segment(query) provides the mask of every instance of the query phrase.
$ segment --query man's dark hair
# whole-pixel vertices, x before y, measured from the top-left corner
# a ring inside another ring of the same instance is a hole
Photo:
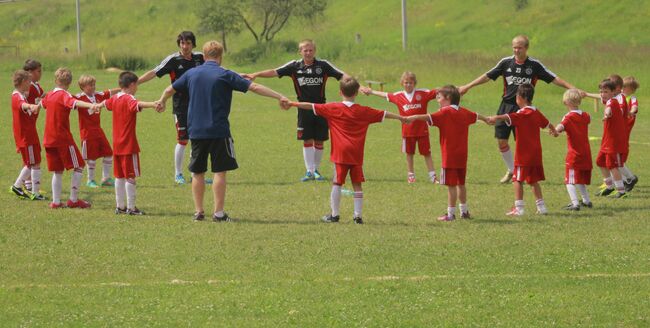
[[[128,71],[127,71],[120,73],[118,82],[120,87],[123,88],[128,88],[131,84],[136,83],[137,83],[138,79],[138,77],[135,73]]]
[[[41,63],[39,61],[32,59],[27,59],[24,64],[23,69],[23,70],[27,71],[31,71],[41,67]]]
[[[611,91],[614,91],[616,88],[616,84],[611,79],[607,78],[607,79],[602,80],[598,86],[599,89],[607,89]]]
[[[180,33],[177,38],[177,46],[181,47],[180,46],[180,44],[181,40],[185,41],[189,41],[188,40],[192,42],[193,47],[196,47],[196,39],[194,34],[190,31],[184,31]]]
[[[532,103],[532,101],[534,97],[535,90],[533,85],[529,83],[526,83],[519,86],[517,90],[517,96],[519,96],[527,101],[527,102]]]
[[[437,92],[441,94],[444,98],[449,99],[452,105],[459,105],[460,97],[460,93],[458,89],[458,88],[453,85],[446,85],[442,87],[437,91]]]

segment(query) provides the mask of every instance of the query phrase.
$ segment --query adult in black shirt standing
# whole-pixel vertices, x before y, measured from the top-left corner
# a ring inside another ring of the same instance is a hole
[[[326,103],[325,91],[327,79],[333,77],[339,80],[346,74],[325,60],[315,59],[316,47],[312,40],[307,39],[299,42],[299,53],[303,59],[293,60],[278,68],[242,75],[243,77],[253,80],[258,77],[268,78],[288,76],[292,79],[297,97],[299,102]],[[305,175],[300,181],[325,180],[318,170],[322,159],[323,147],[323,142],[329,139],[327,121],[310,111],[298,111],[297,134],[297,139],[303,141],[303,153],[306,169]]]
[[[496,80],[499,76],[503,77],[504,89],[501,103],[497,115],[511,113],[515,112],[519,109],[515,101],[517,89],[519,85],[529,83],[534,86],[539,79],[547,83],[552,83],[568,89],[576,87],[563,80],[545,67],[541,62],[534,58],[528,57],[527,53],[529,46],[528,36],[520,35],[515,37],[512,41],[513,56],[506,57],[500,60],[494,68],[464,86],[459,87],[460,94],[464,94],[473,87],[487,82],[491,80]],[[508,169],[506,175],[501,179],[500,183],[507,183],[511,181],[514,168],[513,156],[509,146],[508,141],[510,134],[513,129],[504,122],[501,122],[495,125],[495,134],[502,157]]]
[[[159,78],[165,75],[169,74],[172,83],[183,75],[188,70],[204,63],[203,53],[191,51],[196,47],[196,39],[194,34],[190,31],[182,31],[177,38],[177,44],[180,50],[167,56],[158,66],[144,74],[138,81],[138,85],[144,83],[152,79],[157,76]],[[187,118],[189,102],[189,97],[187,93],[178,92],[173,95],[173,111],[177,133],[177,143],[175,149],[174,161],[175,165],[175,182],[178,184],[186,184],[183,174],[183,161],[186,146],[189,140],[187,130]]]

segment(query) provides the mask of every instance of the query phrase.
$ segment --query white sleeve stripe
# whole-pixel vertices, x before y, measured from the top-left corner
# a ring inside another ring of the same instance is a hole
[[[312,110],[314,114],[314,115],[318,116],[317,112],[316,114],[315,104],[313,102],[312,105]]]
[[[342,70],[338,69],[338,68],[328,61],[326,60],[321,60],[331,66],[333,69],[344,75],[345,74]]]
[[[433,126],[433,121],[431,115],[427,115],[428,123],[429,126]]]
[[[295,63],[296,61],[297,60],[292,60],[279,67],[275,69],[276,71],[287,67]]]
[[[384,111],[384,112],[381,122],[383,122],[384,121],[386,116],[388,112],[389,111]]]
[[[554,77],[557,77],[557,75],[545,67],[545,65],[543,64],[538,60],[534,58],[529,57],[530,60],[537,63],[550,75]]]
[[[508,60],[514,58],[514,54],[513,56],[510,56],[502,58],[494,67],[489,70],[488,71],[488,72],[493,70],[500,66],[503,61]]]
[[[173,53],[165,58],[159,65],[154,68],[154,71],[157,72],[163,68],[170,60],[176,56],[176,53]]]

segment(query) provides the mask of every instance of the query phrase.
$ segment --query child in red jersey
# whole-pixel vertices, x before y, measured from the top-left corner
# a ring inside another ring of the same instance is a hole
[[[502,119],[508,126],[514,126],[516,135],[515,168],[513,176],[513,182],[515,194],[515,206],[505,215],[514,216],[520,216],[524,214],[523,186],[524,181],[533,187],[533,192],[536,199],[537,214],[547,215],[547,209],[543,200],[542,191],[539,181],[545,180],[542,157],[542,149],[540,139],[540,129],[548,128],[552,135],[558,135],[554,127],[540,111],[531,104],[534,96],[534,88],[531,84],[527,83],[519,86],[517,90],[516,99],[517,105],[521,108],[515,113],[493,116],[489,118],[490,122],[495,122]]]
[[[436,98],[437,89],[414,89],[417,83],[416,74],[407,71],[403,73],[400,82],[405,91],[390,93],[382,92],[373,90],[367,87],[361,87],[360,91],[367,95],[374,95],[386,98],[386,100],[396,105],[401,116],[407,117],[412,115],[427,114],[427,108],[428,102]],[[408,183],[415,183],[414,162],[413,164],[416,145],[420,154],[424,157],[429,173],[429,180],[434,183],[437,179],[431,153],[428,127],[424,121],[414,121],[413,123],[402,125],[402,152],[406,154],[408,174],[407,179]]]
[[[21,198],[27,198],[37,200],[45,199],[39,193],[41,170],[40,172],[41,151],[38,133],[36,127],[36,121],[39,113],[40,105],[27,103],[27,97],[31,84],[29,72],[23,70],[19,70],[14,73],[12,78],[15,89],[12,93],[12,102],[13,130],[17,152],[21,153],[24,165],[17,179],[10,189],[10,192]],[[33,181],[35,193],[30,192],[27,188],[23,189],[24,184],[28,180]]]
[[[600,196],[607,196],[612,194],[616,189],[617,193],[611,196],[615,198],[621,198],[627,196],[622,176],[618,169],[624,165],[627,154],[627,128],[626,121],[627,113],[626,108],[621,105],[617,99],[615,83],[609,79],[604,79],[599,86],[601,99],[605,104],[604,116],[603,120],[604,124],[603,135],[600,148],[596,162],[602,173],[606,187],[597,194]]]
[[[571,203],[565,207],[566,210],[575,211],[579,211],[582,206],[591,208],[592,204],[586,187],[591,181],[592,161],[588,133],[588,126],[591,120],[590,115],[586,112],[580,111],[579,106],[582,98],[579,90],[575,89],[568,89],[563,96],[563,102],[569,111],[563,118],[561,122],[556,127],[557,133],[566,132],[567,136],[567,145],[568,149],[565,162],[565,184],[571,200]],[[580,190],[582,197],[580,202],[578,198],[576,187]]]
[[[71,208],[88,208],[92,205],[88,202],[78,198],[78,193],[83,171],[85,164],[70,131],[69,116],[72,109],[86,108],[92,111],[98,111],[101,105],[89,103],[75,99],[67,90],[72,82],[72,72],[66,68],[59,68],[55,73],[55,83],[57,87],[46,95],[42,102],[46,112],[45,130],[43,144],[45,148],[49,171],[54,172],[52,179],[52,201],[49,207],[55,209],[67,206]],[[61,203],[62,175],[64,170],[73,169],[70,197],[65,205]]]
[[[140,102],[134,96],[138,88],[138,76],[131,72],[122,72],[119,76],[119,84],[121,91],[103,103],[106,109],[113,113],[113,145],[116,204],[115,214],[144,215],[135,205],[136,197],[136,177],[140,176],[139,154],[140,150],[136,134],[136,123],[137,115],[143,108],[156,108],[158,112],[163,110],[158,102]]]
[[[405,122],[410,123],[414,121],[428,121],[429,126],[437,126],[440,131],[440,142],[442,157],[442,163],[440,173],[440,183],[448,186],[448,206],[446,214],[438,217],[438,221],[451,221],[455,219],[456,203],[460,200],[460,208],[461,218],[470,219],[470,214],[467,204],[467,196],[465,182],[468,152],[468,142],[469,126],[480,120],[487,122],[485,117],[459,106],[460,94],[456,86],[448,85],[438,89],[436,98],[440,108],[437,112],[430,114],[408,116]]]
[[[346,177],[349,172],[354,191],[354,212],[353,223],[358,224],[363,224],[362,215],[363,199],[362,182],[365,181],[362,168],[363,162],[365,140],[369,124],[382,122],[386,118],[399,120],[404,122],[405,118],[396,114],[359,105],[354,103],[360,87],[358,82],[353,77],[345,76],[340,80],[340,93],[344,102],[321,104],[315,104],[303,102],[293,102],[289,104],[302,110],[312,110],[315,115],[325,118],[329,124],[332,143],[331,148],[331,160],[335,165],[331,198],[331,213],[323,217],[322,221],[329,223],[338,222],[340,218],[339,214],[341,191],[341,187],[345,182]]]
[[[103,158],[103,165],[101,186],[113,186],[114,182],[111,176],[112,157],[113,153],[110,145],[101,126],[100,114],[83,110],[78,112],[79,116],[79,124],[82,147],[82,155],[87,164],[88,170],[88,180],[86,185],[91,188],[95,188],[99,187],[95,180],[95,175],[96,159]],[[82,75],[79,79],[78,83],[82,92],[76,95],[75,98],[90,103],[97,104],[109,99],[112,94],[117,93],[120,89],[117,88],[100,92],[96,92],[96,80],[93,76],[87,75]]]
[[[29,59],[24,62],[23,70],[27,71],[30,77],[31,83],[29,90],[26,94],[26,100],[28,104],[40,104],[42,98],[44,97],[45,93],[39,82],[41,78],[42,72],[42,66],[40,62],[33,59]],[[32,181],[29,177],[25,182],[25,189],[31,192],[32,190]],[[37,192],[31,194],[37,195],[39,199],[45,199],[40,195],[40,190],[35,191]],[[37,120],[39,114],[33,114],[33,119]],[[40,178],[40,169],[38,169],[38,175]],[[40,181],[39,186],[40,188]]]
[[[638,100],[634,94],[639,87],[639,84],[634,77],[628,76],[623,79],[622,93],[626,102],[628,110],[627,127],[627,131],[628,145],[632,129],[635,123],[637,112],[638,114]],[[622,170],[622,174],[627,178],[624,182],[627,193],[632,190],[638,181],[638,177],[630,171],[626,164],[624,164]]]

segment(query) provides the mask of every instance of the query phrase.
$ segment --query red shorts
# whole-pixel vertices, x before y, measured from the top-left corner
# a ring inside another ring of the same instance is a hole
[[[450,186],[465,185],[466,172],[466,168],[441,168],[440,173],[440,184]]]
[[[109,157],[113,155],[112,149],[106,137],[102,135],[100,138],[96,138],[82,141],[82,155],[85,160],[97,160],[98,158]]]
[[[46,147],[45,149],[48,168],[49,172],[59,172],[71,169],[83,168],[86,165],[76,144],[51,148]]]
[[[333,178],[333,184],[338,185],[344,185],[347,176],[349,171],[351,183],[361,183],[365,181],[362,165],[352,165],[335,163]]]
[[[41,163],[41,148],[39,143],[34,145],[30,145],[26,147],[22,147],[18,149],[18,152],[21,153],[22,159],[25,166],[37,165]]]
[[[544,181],[545,179],[544,171],[543,166],[515,166],[512,182],[525,182],[529,184],[533,184],[539,181]]]
[[[114,155],[113,158],[114,174],[115,178],[121,178],[125,179],[139,177],[140,175],[140,167],[139,154],[135,154],[123,155]]]
[[[627,157],[627,154],[615,153],[606,153],[599,151],[596,159],[596,163],[598,167],[603,167],[609,169],[617,168],[623,166],[625,162],[625,158]]]
[[[591,181],[591,177],[592,169],[575,169],[567,167],[565,169],[565,184],[579,184],[590,185]]]
[[[416,143],[417,144],[420,155],[431,155],[429,136],[421,136],[419,137],[403,137],[402,148],[402,152],[408,154],[415,154]]]

